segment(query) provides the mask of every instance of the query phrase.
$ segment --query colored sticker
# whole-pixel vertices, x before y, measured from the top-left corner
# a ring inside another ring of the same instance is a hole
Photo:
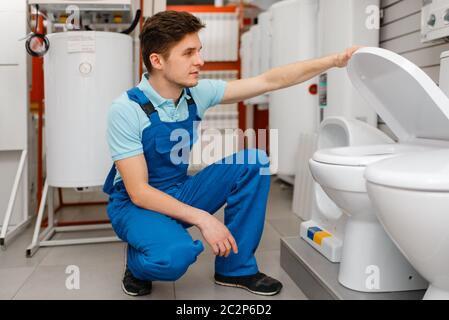
[[[308,231],[307,235],[309,239],[313,241],[314,239],[315,233],[320,232],[323,230],[318,227],[310,227],[308,230]]]
[[[323,231],[315,233],[313,241],[319,245],[321,246],[323,239],[328,238],[333,236],[327,232]]]

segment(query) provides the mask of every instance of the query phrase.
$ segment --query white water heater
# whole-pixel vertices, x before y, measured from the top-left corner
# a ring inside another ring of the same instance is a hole
[[[319,0],[319,55],[323,56],[340,52],[351,46],[356,45],[375,47],[379,47],[379,10],[380,0],[346,0],[342,1],[328,0]],[[360,120],[377,127],[377,115],[368,105],[365,100],[358,93],[352,85],[347,75],[345,68],[333,68],[320,76],[319,105],[322,111],[321,120],[329,117],[340,116]]]
[[[252,34],[249,30],[241,35],[240,55],[241,63],[241,78],[244,79],[251,77],[252,74],[251,71],[252,64],[251,63],[252,52],[251,48],[252,44]],[[250,105],[251,103],[250,99],[248,99],[244,101],[245,106],[246,105]]]
[[[45,124],[47,181],[50,186],[59,187],[84,187],[101,186],[112,164],[106,138],[107,118],[108,110],[113,100],[133,86],[133,59],[132,38],[128,35],[117,33],[89,31],[68,32],[49,34],[50,48],[44,59],[45,93]]]
[[[269,128],[278,130],[278,141],[270,138],[270,150],[277,150],[273,144],[277,142],[278,158],[278,168],[271,168],[274,174],[291,176],[295,175],[298,155],[298,145],[301,135],[315,134],[318,124],[318,103],[317,96],[312,94],[309,90],[312,85],[316,83],[316,78],[295,86],[270,93],[269,100]],[[276,3],[270,8],[271,24],[271,67],[277,67],[300,61],[316,58],[318,0],[289,0]]]
[[[251,37],[252,41],[251,60],[251,77],[255,77],[261,74],[262,42],[262,38],[260,22],[259,24],[253,25],[250,29]],[[264,94],[250,99],[251,104],[263,104],[267,102],[267,98]]]
[[[271,68],[271,61],[270,63],[271,57],[271,20],[270,11],[262,12],[258,17],[258,23],[261,29],[261,51],[260,56],[261,54],[260,64],[261,62],[260,68],[260,72],[263,73],[267,71]]]

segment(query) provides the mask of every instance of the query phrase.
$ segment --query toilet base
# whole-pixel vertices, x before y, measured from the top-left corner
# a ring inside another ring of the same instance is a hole
[[[423,300],[449,300],[449,291],[441,289],[432,285],[429,285],[429,287],[426,292],[424,296]]]
[[[390,239],[373,213],[363,215],[353,216],[349,218],[346,225],[342,256],[338,280],[344,286],[350,289],[362,292],[389,292],[425,289],[428,285],[427,281],[422,278],[408,262]]]

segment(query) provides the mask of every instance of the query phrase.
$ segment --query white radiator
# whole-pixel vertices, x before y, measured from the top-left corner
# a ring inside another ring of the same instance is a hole
[[[202,56],[205,61],[238,61],[238,46],[239,26],[237,13],[192,13],[196,16],[206,25],[206,28],[202,29],[199,34],[201,40],[203,44]]]
[[[314,181],[309,168],[309,162],[317,148],[317,134],[301,134],[299,139],[296,168],[292,206],[292,211],[300,218],[305,221],[310,219],[311,212],[314,199],[313,194],[313,183]]]

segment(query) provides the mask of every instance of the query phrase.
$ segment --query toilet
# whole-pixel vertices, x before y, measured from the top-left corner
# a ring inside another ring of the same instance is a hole
[[[449,189],[449,148],[435,151],[403,156],[379,162],[369,167],[366,171],[367,188],[369,196],[376,210],[377,216],[387,232],[407,259],[430,284],[424,298],[433,300],[440,299],[449,300]]]
[[[346,221],[346,217],[342,212],[328,196],[318,184],[310,177],[311,182],[308,186],[309,192],[309,198],[303,197],[296,201],[301,203],[306,210],[310,212],[310,217],[300,224],[300,237],[329,260],[334,263],[340,263]],[[392,144],[395,142],[383,132],[372,126],[359,120],[342,117],[328,117],[321,124],[318,131],[317,146],[315,150],[351,146],[355,146],[385,144]]]
[[[362,48],[354,54],[348,66],[348,74],[354,86],[380,116],[398,139],[398,143],[328,149],[320,150],[315,153],[309,164],[313,177],[326,193],[347,216],[344,238],[344,243],[338,279],[343,286],[353,290],[365,292],[391,292],[423,289],[427,287],[427,281],[423,279],[399,250],[387,234],[377,218],[376,211],[368,196],[364,174],[367,167],[386,159],[390,159],[403,155],[429,152],[439,149],[449,147],[449,99],[424,72],[411,62],[392,52],[379,48]]]

